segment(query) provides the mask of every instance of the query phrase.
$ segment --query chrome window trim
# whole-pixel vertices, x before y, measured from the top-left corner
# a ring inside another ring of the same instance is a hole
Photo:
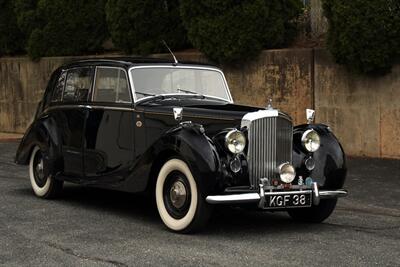
[[[83,68],[93,69],[93,66],[89,65],[84,65],[86,66],[78,66],[64,69],[61,71],[65,71],[66,73],[65,83],[63,89],[62,98],[61,96],[61,101],[55,102],[56,103],[64,103],[64,93],[66,86],[68,78],[69,72],[76,69],[85,69]],[[92,89],[94,81],[92,77],[90,89]],[[80,101],[71,101],[69,102],[65,102],[67,103],[71,103],[78,102]],[[89,99],[89,93],[91,92],[88,92],[88,95],[86,101],[90,100]]]
[[[115,69],[122,70],[125,74],[126,79],[127,81],[128,89],[130,96],[130,102],[124,103],[127,104],[132,104],[133,97],[132,92],[132,90],[128,74],[125,68],[113,66],[103,66],[99,65],[101,66],[95,66],[95,72],[94,77],[93,84],[90,101],[93,103],[98,103],[101,101],[95,101],[94,98],[94,94],[96,87],[97,70],[100,68],[103,69]],[[121,104],[121,102],[108,102],[111,103]]]
[[[51,94],[52,94],[51,98],[50,103],[58,103],[62,102],[63,98],[64,90],[66,85],[66,81],[68,72],[68,69],[61,69],[60,75],[58,75],[56,84],[51,90]],[[61,99],[56,101],[57,100],[53,100],[54,92],[54,88],[58,85],[60,77],[64,74],[65,72],[65,79],[63,87],[61,93]]]
[[[214,71],[220,73],[222,76],[225,89],[227,93],[227,95],[229,99],[222,98],[214,96],[206,95],[204,96],[211,98],[222,100],[230,103],[234,103],[233,100],[226,78],[224,74],[220,69],[208,67],[187,66],[183,66],[177,65],[179,66],[159,65],[150,65],[146,66],[136,66],[129,68],[128,73],[130,81],[129,82],[131,86],[132,93],[135,105],[147,99],[154,97],[155,96],[148,96],[143,98],[137,99],[136,96],[133,80],[132,71],[135,69],[156,68],[169,68],[173,69],[175,68],[188,69],[205,70]],[[191,95],[189,94],[182,94],[178,93],[174,94],[172,93],[170,94],[159,94],[162,95],[166,95],[164,96],[173,95]]]

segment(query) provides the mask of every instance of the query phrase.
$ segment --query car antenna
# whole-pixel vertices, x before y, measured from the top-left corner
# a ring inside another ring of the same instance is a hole
[[[178,60],[177,59],[169,47],[165,41],[166,40],[162,40],[162,42],[168,50],[172,56],[174,60],[174,65],[176,66],[178,64]]]

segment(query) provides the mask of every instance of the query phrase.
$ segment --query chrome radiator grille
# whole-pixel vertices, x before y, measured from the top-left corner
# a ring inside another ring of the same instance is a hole
[[[253,188],[259,188],[259,178],[279,178],[276,169],[281,163],[287,162],[292,163],[292,146],[293,130],[291,121],[281,115],[273,117],[268,117],[260,118],[251,122],[249,126],[248,138],[249,142],[248,151],[248,160],[250,184]]]

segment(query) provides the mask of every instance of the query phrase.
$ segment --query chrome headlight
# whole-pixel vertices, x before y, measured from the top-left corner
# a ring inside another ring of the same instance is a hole
[[[241,131],[235,129],[228,132],[225,137],[225,144],[228,150],[233,153],[236,154],[243,152],[244,149],[246,145],[246,139],[244,135]]]
[[[290,183],[295,179],[296,173],[294,168],[291,164],[287,163],[282,163],[278,168],[279,173],[280,177],[280,180],[285,183]]]
[[[320,137],[316,131],[312,129],[309,129],[303,133],[301,140],[303,145],[306,150],[310,152],[314,152],[318,150],[320,146]]]

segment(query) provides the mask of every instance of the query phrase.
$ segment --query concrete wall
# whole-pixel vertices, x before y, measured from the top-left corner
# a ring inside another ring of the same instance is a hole
[[[229,68],[224,69],[234,100],[237,103],[262,107],[266,107],[270,99],[274,100],[272,105],[290,114],[296,123],[300,123],[305,122],[305,109],[313,107],[312,99],[312,50],[307,49],[291,50],[282,49],[284,50],[276,50],[264,51],[258,59],[251,63],[235,69]]]
[[[328,123],[342,142],[347,153],[351,155],[377,157],[400,158],[400,65],[396,65],[390,74],[380,77],[369,77],[357,75],[350,73],[344,68],[335,64],[329,54],[323,50],[315,50],[315,101],[317,121]]]
[[[317,112],[316,120],[330,125],[341,141],[348,155],[379,157],[400,158],[400,65],[395,66],[391,74],[381,77],[368,77],[351,74],[342,67],[335,64],[326,51],[308,49],[286,50],[265,50],[256,61],[234,68],[223,67],[233,96],[236,103],[266,107],[269,98],[273,98],[273,105],[289,113],[293,118],[296,124],[305,122],[305,109],[314,106]],[[44,58],[39,62],[35,63],[26,58],[0,58],[0,132],[16,132],[23,133],[34,115],[37,103],[41,98],[51,72],[61,64],[79,58],[75,57],[62,57],[58,58]],[[182,60],[206,62],[206,58],[198,53],[177,53],[177,57]],[[156,55],[165,57],[170,55]]]
[[[21,133],[25,131],[35,113],[36,107],[41,98],[48,79],[51,72],[67,59],[61,58],[56,58],[43,60],[37,63],[32,62],[26,58],[0,58],[0,131],[5,132],[12,132]]]

